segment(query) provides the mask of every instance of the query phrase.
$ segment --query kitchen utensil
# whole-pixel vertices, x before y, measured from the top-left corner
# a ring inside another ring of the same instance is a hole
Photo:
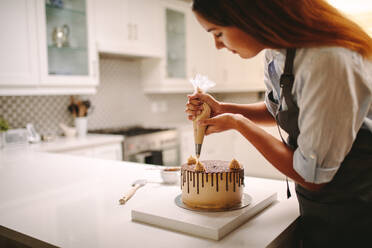
[[[73,128],[66,125],[62,123],[59,124],[59,125],[62,130],[63,130],[64,134],[67,138],[74,138],[76,136],[76,132],[77,132],[76,128]]]
[[[132,187],[119,201],[120,204],[122,205],[126,203],[134,194],[137,190],[139,188],[143,186],[147,183],[147,180],[143,179],[139,179],[141,180],[137,180],[132,183]]]
[[[55,46],[59,48],[69,46],[69,42],[68,38],[70,31],[69,26],[66,24],[62,25],[64,26],[56,27],[54,28],[52,34],[52,39],[54,43]]]
[[[162,178],[164,183],[167,184],[175,184],[179,182],[180,176],[179,170],[169,169],[162,169],[161,171],[160,169],[161,178]]]
[[[78,137],[85,137],[87,133],[87,117],[76,117],[75,120],[75,129],[76,127]]]

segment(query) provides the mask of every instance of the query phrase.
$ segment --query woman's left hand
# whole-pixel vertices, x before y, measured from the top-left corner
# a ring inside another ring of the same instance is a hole
[[[238,114],[234,114],[226,113],[211,118],[199,121],[198,123],[203,126],[207,126],[207,128],[205,134],[208,135],[214,133],[216,133],[236,128],[236,123],[237,119],[242,117],[242,116]]]

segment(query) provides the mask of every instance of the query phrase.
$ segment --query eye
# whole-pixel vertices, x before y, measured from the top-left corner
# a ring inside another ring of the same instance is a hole
[[[220,38],[222,36],[222,32],[215,34],[216,39],[217,38]]]

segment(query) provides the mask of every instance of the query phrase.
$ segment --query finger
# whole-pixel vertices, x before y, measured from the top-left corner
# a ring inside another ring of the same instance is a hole
[[[208,118],[210,119],[201,120],[197,123],[202,126],[214,125],[216,121],[215,120],[214,118]]]
[[[216,126],[211,125],[209,126],[208,126],[205,132],[205,135],[209,135],[214,133],[218,133],[222,131]]]
[[[191,100],[192,99],[200,99],[198,100],[204,99],[202,98],[206,95],[202,93],[195,93],[191,95],[186,96]]]
[[[189,100],[188,104],[190,104],[198,106],[204,104],[200,101],[195,99],[191,99],[193,100]]]
[[[202,111],[202,109],[200,105],[198,105],[186,104],[187,109],[195,111],[199,110]]]
[[[201,114],[201,111],[200,110],[194,111],[195,110],[186,109],[185,112],[190,115],[195,116]]]

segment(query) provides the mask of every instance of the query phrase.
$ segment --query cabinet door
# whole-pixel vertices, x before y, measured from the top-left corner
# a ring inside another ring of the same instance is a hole
[[[0,57],[2,58],[0,61],[0,85],[12,86],[17,85],[24,85],[24,86],[37,84],[38,78],[38,63],[39,65],[37,50],[36,12],[35,8],[36,4],[36,0],[12,0],[10,1],[0,1],[0,28],[2,31],[2,35],[0,35]]]
[[[129,1],[129,17],[130,15],[129,25],[131,29],[130,39],[132,44],[135,51],[133,51],[139,55],[159,57],[164,57],[164,49],[165,51],[164,41],[165,25],[164,20],[162,17],[162,11],[161,6],[157,0],[135,0]]]
[[[188,18],[187,27],[187,57],[188,77],[193,78],[197,74],[207,75],[207,76],[211,75],[212,52],[214,48],[213,39],[210,33],[206,32],[203,27],[199,23],[189,9],[190,14],[190,18]]]
[[[110,145],[107,145],[96,147],[94,149],[93,157],[96,158],[110,160],[114,160],[121,161],[122,159],[122,148],[121,144],[114,144]]]
[[[96,28],[96,37],[97,47],[99,51],[104,52],[113,53],[117,53],[121,51],[129,49],[129,42],[132,38],[133,26],[130,22],[129,13],[129,0],[94,0],[94,21]]]
[[[39,43],[41,66],[41,82],[43,85],[60,86],[95,86],[98,82],[98,68],[97,53],[94,42],[94,32],[92,20],[92,2],[87,0],[64,0],[62,6],[57,6],[54,4],[48,3],[44,0],[39,0],[37,5],[39,34],[40,39]]]

